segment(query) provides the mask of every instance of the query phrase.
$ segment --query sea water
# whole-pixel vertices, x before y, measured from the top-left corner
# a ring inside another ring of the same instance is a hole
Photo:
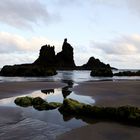
[[[16,82],[21,81],[56,81],[71,80],[75,82],[79,82],[94,81],[103,81],[101,80],[105,81],[110,80],[112,81],[117,80],[140,80],[140,76],[130,76],[132,77],[125,76],[119,77],[121,76],[107,77],[91,77],[90,75],[90,71],[85,71],[87,70],[82,71],[74,70],[72,71],[57,71],[58,73],[57,75],[45,77],[6,77],[0,76],[0,82],[9,82],[18,81]],[[120,70],[116,71],[112,71],[115,73],[121,71],[127,71],[125,70]],[[132,70],[135,71],[137,70]]]

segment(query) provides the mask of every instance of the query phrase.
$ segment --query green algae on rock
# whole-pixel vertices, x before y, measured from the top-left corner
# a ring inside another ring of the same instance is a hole
[[[16,103],[14,104],[24,107],[32,106],[32,101],[34,100],[30,97],[26,96],[27,97],[20,97],[16,98],[14,102]]]
[[[44,100],[40,97],[32,98],[27,96],[25,97],[19,97],[15,99],[15,103],[20,106],[23,107],[33,106],[34,108],[40,111],[43,110],[50,110],[55,109],[61,106],[63,104],[56,102],[52,102],[48,103],[48,102]]]
[[[98,119],[105,120],[103,119],[117,121],[125,123],[132,124],[140,126],[140,109],[136,107],[130,106],[112,107],[100,107],[84,104],[72,99],[65,99],[63,102],[62,106],[59,109],[60,113],[64,115],[70,115],[68,114],[75,116],[75,118],[80,118],[87,117],[95,119],[95,118]]]

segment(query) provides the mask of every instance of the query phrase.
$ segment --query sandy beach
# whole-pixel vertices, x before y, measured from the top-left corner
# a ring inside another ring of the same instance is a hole
[[[90,96],[95,99],[95,103],[96,105],[105,106],[111,106],[132,105],[140,107],[140,81],[105,81],[103,82],[88,82],[82,83],[77,86],[74,87],[73,91],[77,94],[85,95]],[[65,140],[65,139],[69,140],[73,139],[74,140],[83,140],[87,139],[90,140],[94,139],[103,140],[125,140],[123,139],[132,140],[139,140],[140,134],[139,135],[140,128],[138,127],[129,126],[116,123],[106,122],[97,122],[99,123],[91,124],[87,125],[77,129],[73,129],[73,130],[58,136],[57,137],[58,140]],[[34,137],[35,135],[37,130],[40,131],[40,125],[42,129],[36,136],[37,138],[42,137],[41,139],[45,139],[46,138],[46,134],[42,134],[43,129],[44,131],[45,129],[47,133],[47,125],[42,122],[36,122],[36,120],[26,120],[22,114],[22,112],[20,109],[7,107],[0,107],[0,113],[1,111],[0,120],[0,127],[1,131],[6,131],[10,137],[11,133],[15,132],[20,129],[23,124],[26,129],[25,132],[21,131],[18,135],[25,135],[28,131],[28,135],[33,139],[33,135],[29,135],[32,134],[29,130],[33,129],[32,132],[34,131]],[[11,82],[7,83],[0,83],[0,99],[6,98],[31,92],[32,91],[50,88],[54,88],[63,87],[65,86],[65,84],[58,82]],[[12,128],[9,127],[9,124],[15,124],[15,123],[19,124],[16,127]],[[2,140],[6,140],[7,136],[3,135],[4,139]],[[8,128],[3,127],[1,126],[6,126],[4,125],[8,125]],[[55,129],[58,128],[55,126],[51,126]],[[58,130],[56,131],[60,130],[60,126]],[[16,136],[12,138],[17,138]],[[30,125],[29,127],[29,123],[30,121]],[[19,123],[16,122],[21,122]],[[34,124],[33,126],[31,125]],[[62,133],[57,133],[60,134]]]

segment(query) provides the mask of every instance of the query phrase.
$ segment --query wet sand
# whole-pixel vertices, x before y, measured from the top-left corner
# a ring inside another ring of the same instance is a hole
[[[140,138],[140,128],[131,126],[127,126],[115,123],[109,123],[101,122],[94,124],[85,126],[68,132],[62,135],[57,137],[57,140],[139,140]]]
[[[140,81],[113,81],[115,82],[109,81],[105,81],[107,82],[89,82],[83,83],[78,86],[74,87],[73,91],[74,90],[76,94],[88,95],[95,99],[95,105],[104,106],[115,106],[128,105],[132,105],[140,107]],[[84,140],[86,139],[91,140],[95,139],[96,140],[139,140],[140,138],[140,128],[138,127],[129,126],[117,123],[105,122],[98,122],[98,123],[90,125],[85,126],[68,132],[62,135],[57,137],[57,140]]]
[[[76,94],[85,95],[91,96],[94,100],[95,98],[95,104],[99,106],[115,106],[130,105],[140,107],[140,81],[107,81],[103,82],[89,82],[83,83],[78,86],[74,87],[74,89],[73,89]]]
[[[11,97],[24,94],[26,93],[26,94],[36,90],[50,89],[55,88],[64,87],[66,84],[59,82],[3,82],[5,83],[0,83],[0,99],[5,98]]]

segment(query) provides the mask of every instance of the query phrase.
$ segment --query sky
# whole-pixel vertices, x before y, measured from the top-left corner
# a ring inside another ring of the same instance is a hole
[[[19,64],[24,63],[31,63],[35,61],[39,55],[39,51],[42,45],[49,44],[52,46],[55,46],[56,53],[61,51],[64,38],[67,38],[69,43],[73,46],[74,50],[74,58],[77,65],[81,65],[87,62],[90,57],[93,56],[101,60],[102,62],[107,63],[114,67],[122,69],[140,69],[140,1],[138,0],[88,0],[84,1],[80,0],[1,0],[0,5],[0,67],[7,65]]]

